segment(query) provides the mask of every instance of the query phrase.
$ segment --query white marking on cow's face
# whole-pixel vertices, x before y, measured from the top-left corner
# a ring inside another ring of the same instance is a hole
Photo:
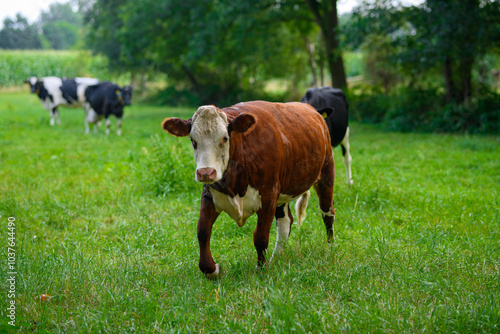
[[[210,188],[209,190],[212,196],[215,207],[218,213],[225,211],[233,220],[235,220],[239,227],[243,227],[249,217],[251,216],[262,207],[262,200],[258,190],[250,186],[248,186],[245,196],[241,197],[238,194],[234,197],[227,195]]]
[[[28,80],[31,86],[35,86],[35,84],[36,84],[38,80],[37,77],[32,77],[34,76],[30,77],[29,78]]]
[[[222,177],[228,165],[229,155],[229,144],[228,123],[226,114],[213,106],[200,106],[192,118],[192,125],[190,135],[193,147],[195,160],[197,167],[195,175],[195,179],[199,182],[212,183],[219,181]]]

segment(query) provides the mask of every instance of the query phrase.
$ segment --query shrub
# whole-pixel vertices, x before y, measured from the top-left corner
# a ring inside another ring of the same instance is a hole
[[[380,123],[385,129],[406,132],[444,132],[487,133],[500,134],[500,95],[491,92],[485,93],[478,97],[471,99],[467,105],[446,104],[444,96],[434,89],[413,89],[405,87],[393,91],[389,94],[383,94],[377,88],[363,87],[362,91],[349,92],[350,112],[351,118],[368,123]]]

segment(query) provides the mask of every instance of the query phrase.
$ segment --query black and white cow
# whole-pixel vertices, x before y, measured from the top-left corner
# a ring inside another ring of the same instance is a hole
[[[350,153],[349,137],[348,114],[348,103],[345,95],[342,90],[327,86],[325,87],[319,87],[309,88],[301,100],[301,102],[310,104],[323,116],[328,126],[330,134],[332,147],[341,146],[342,150],[344,163],[347,175],[347,184],[353,185],[351,170],[351,163],[352,159]]]
[[[59,113],[57,109],[59,105],[68,106],[82,106],[85,102],[85,89],[90,85],[97,84],[100,80],[92,78],[76,78],[70,79],[55,77],[45,77],[39,78],[35,77],[31,77],[24,82],[30,84],[31,92],[37,94],[44,108],[50,112],[51,116],[50,124],[53,126],[56,118],[59,125],[60,123]]]
[[[124,106],[131,105],[132,90],[132,86],[119,87],[118,85],[110,82],[102,82],[98,84],[89,86],[85,91],[85,95],[87,102],[85,106],[86,115],[85,118],[86,133],[89,133],[89,123],[94,124],[94,130],[96,133],[98,124],[104,117],[106,120],[106,134],[109,134],[110,124],[109,116],[114,114],[117,118],[117,134],[121,136],[121,126]]]

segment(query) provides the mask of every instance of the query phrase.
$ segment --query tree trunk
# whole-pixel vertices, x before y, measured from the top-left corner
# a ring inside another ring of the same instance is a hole
[[[303,38],[306,49],[308,55],[309,63],[311,69],[312,77],[312,81],[311,85],[316,88],[318,84],[317,75],[317,65],[314,57],[314,53],[315,49],[314,44],[310,42],[307,36],[303,36]]]
[[[474,61],[473,57],[467,57],[460,60],[460,66],[459,64],[460,69],[461,91],[460,97],[461,103],[468,104],[470,98],[472,94],[472,68]]]
[[[330,70],[332,87],[347,89],[347,84],[345,71],[342,56],[339,49],[338,28],[337,0],[334,0],[318,2],[315,0],[304,0],[312,12],[319,27],[320,27],[324,41],[326,50],[327,62]]]
[[[451,103],[454,100],[455,96],[455,92],[453,80],[452,73],[451,59],[447,56],[445,59],[444,64],[444,71],[443,73],[445,82],[446,94],[446,99],[447,103]]]

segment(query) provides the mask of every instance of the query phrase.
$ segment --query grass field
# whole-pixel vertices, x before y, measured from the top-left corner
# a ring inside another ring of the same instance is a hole
[[[224,268],[221,280],[207,281],[199,270],[196,232],[201,186],[194,181],[194,163],[188,138],[173,138],[162,132],[160,122],[169,115],[189,117],[194,110],[177,108],[134,105],[125,111],[122,138],[115,135],[115,119],[111,134],[84,135],[83,109],[61,109],[62,126],[49,127],[49,116],[34,95],[16,91],[0,93],[0,246],[6,268],[9,217],[16,218],[16,329],[24,333],[98,333],[228,332],[245,333],[334,332],[445,333],[498,333],[500,329],[500,137],[455,136],[442,134],[406,134],[382,132],[376,127],[353,123],[351,133],[354,185],[348,190],[340,150],[334,150],[337,158],[335,244],[328,245],[315,193],[310,200],[307,219],[299,230],[295,224],[285,252],[264,270],[257,269],[252,234],[256,220],[253,216],[242,229],[225,214],[221,215],[215,225],[211,246],[215,259]],[[10,329],[7,307],[10,300],[5,293],[0,303],[0,331]],[[8,290],[7,270],[1,270],[2,291]],[[43,293],[52,297],[44,302],[39,298]],[[273,228],[270,243],[273,247],[276,234]]]

